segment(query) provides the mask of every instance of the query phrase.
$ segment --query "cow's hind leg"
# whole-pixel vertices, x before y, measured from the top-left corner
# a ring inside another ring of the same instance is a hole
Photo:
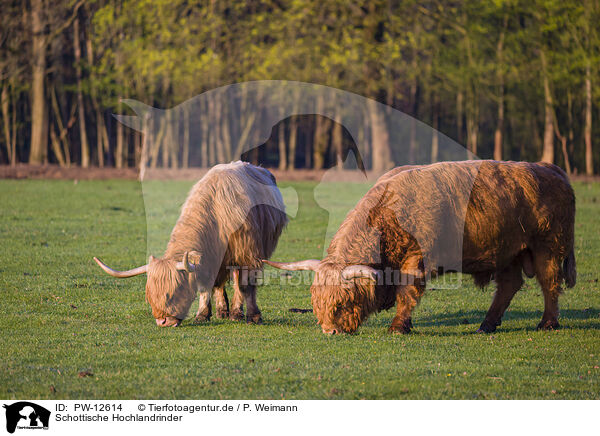
[[[243,293],[246,303],[246,319],[247,323],[258,324],[262,324],[262,318],[261,313],[257,305],[256,300],[256,285],[248,285],[243,288]]]
[[[521,288],[523,281],[521,270],[521,263],[516,259],[505,269],[495,274],[495,280],[497,284],[497,289],[495,293],[493,301],[489,309],[483,322],[477,331],[479,333],[490,333],[495,331],[497,326],[501,325],[501,320],[503,315],[517,291]]]
[[[214,288],[216,316],[219,319],[229,318],[229,307],[228,298],[224,286],[222,287],[218,287]]]
[[[559,328],[558,318],[559,314],[558,299],[561,292],[562,272],[559,260],[548,253],[541,252],[536,252],[534,256],[534,262],[535,274],[541,287],[544,297],[545,308],[542,319],[536,328],[546,330]]]
[[[239,269],[233,269],[231,273],[232,282],[233,282],[234,293],[230,309],[229,319],[238,321],[244,319],[243,306],[244,297],[243,296],[240,288],[240,284]]]
[[[242,275],[238,270],[234,270],[233,275],[234,287],[237,293],[238,289],[246,305],[246,321],[249,323],[258,324],[262,323],[261,313],[256,302],[256,285],[252,281],[257,275],[255,270],[244,270]]]
[[[196,314],[195,321],[198,322],[202,322],[209,321],[211,317],[211,291],[209,290],[199,292],[199,305],[198,310]]]

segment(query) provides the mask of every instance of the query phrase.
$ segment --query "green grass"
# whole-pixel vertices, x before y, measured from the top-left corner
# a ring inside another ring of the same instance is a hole
[[[576,184],[578,202],[576,246],[578,284],[561,298],[561,323],[564,328],[556,332],[538,332],[534,329],[542,315],[543,301],[537,284],[530,280],[516,296],[498,331],[491,335],[474,335],[489,305],[493,289],[477,290],[467,276],[459,290],[429,290],[414,314],[415,333],[403,336],[386,333],[394,311],[374,315],[355,335],[323,336],[312,314],[289,313],[291,307],[310,308],[309,287],[273,284],[260,288],[258,298],[265,324],[257,326],[218,319],[198,326],[187,319],[180,328],[158,329],[144,300],[144,276],[121,281],[103,274],[91,259],[95,255],[120,269],[146,263],[146,218],[140,184],[132,181],[4,181],[0,182],[0,352],[0,398],[125,398],[389,399],[526,399],[600,399],[600,299],[598,261],[600,257],[600,184]],[[313,199],[313,183],[281,184],[296,187],[300,200],[299,212],[282,237],[273,259],[293,259],[322,256],[328,216]],[[159,195],[171,202],[161,210],[148,210],[152,250],[159,255],[177,212],[178,201],[191,184],[180,182],[162,182],[157,186],[146,185],[148,196]],[[340,196],[357,187],[337,187]],[[93,373],[92,377],[77,377],[80,370]]]

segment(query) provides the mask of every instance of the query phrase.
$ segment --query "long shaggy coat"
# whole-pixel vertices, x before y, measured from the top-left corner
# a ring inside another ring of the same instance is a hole
[[[182,208],[181,214],[173,230],[163,258],[151,260],[148,266],[146,290],[146,299],[151,305],[154,317],[158,319],[168,316],[180,319],[185,318],[198,290],[209,290],[214,287],[221,288],[228,279],[233,268],[242,267],[252,270],[262,270],[261,259],[269,258],[275,249],[281,233],[287,222],[284,203],[274,177],[268,170],[239,161],[215,166],[192,188]],[[193,262],[200,267],[192,273],[178,270],[176,266],[186,252],[196,252]]]
[[[576,274],[573,246],[574,238],[575,196],[564,172],[556,166],[543,163],[482,161],[442,162],[425,166],[399,167],[384,175],[347,216],[328,248],[328,255],[319,263],[311,290],[314,311],[325,333],[352,332],[372,313],[397,305],[397,313],[390,330],[407,333],[412,326],[411,313],[424,291],[426,279],[452,270],[474,275],[476,283],[482,286],[494,278],[498,286],[494,301],[479,331],[492,331],[500,324],[502,315],[522,283],[522,270],[529,276],[536,275],[544,293],[545,309],[540,328],[558,328],[558,298],[561,282],[565,279],[569,288],[575,284]],[[364,265],[380,272],[377,282],[368,278],[342,279],[342,272],[350,265]],[[380,273],[390,268],[400,272],[401,280],[391,282]]]

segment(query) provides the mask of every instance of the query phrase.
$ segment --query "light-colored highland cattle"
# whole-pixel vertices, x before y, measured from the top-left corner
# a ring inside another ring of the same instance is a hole
[[[129,277],[147,273],[146,299],[150,304],[158,326],[178,326],[186,316],[198,292],[200,302],[196,320],[209,320],[211,315],[211,293],[215,294],[217,317],[243,318],[243,304],[246,303],[246,321],[253,323],[261,323],[261,314],[256,302],[256,285],[248,280],[240,280],[240,268],[252,278],[262,269],[261,259],[270,257],[287,222],[283,200],[273,175],[266,169],[240,161],[215,166],[192,188],[186,200],[162,258],[150,257],[149,263],[128,271],[115,271],[97,259],[93,258],[104,271],[116,277]],[[231,276],[235,292],[230,309],[224,285]]]

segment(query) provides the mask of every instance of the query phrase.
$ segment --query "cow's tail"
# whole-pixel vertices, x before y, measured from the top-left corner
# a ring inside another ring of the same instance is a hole
[[[576,269],[576,263],[575,258],[574,251],[572,248],[571,250],[565,259],[563,263],[563,270],[566,284],[568,288],[572,288],[576,283],[576,278],[577,274]]]

